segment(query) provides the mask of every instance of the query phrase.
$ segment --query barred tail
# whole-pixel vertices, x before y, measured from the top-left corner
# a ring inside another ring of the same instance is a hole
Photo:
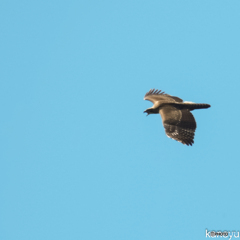
[[[212,106],[208,104],[204,104],[200,103],[201,104],[191,104],[193,105],[188,104],[190,105],[189,108],[190,110],[201,109],[205,109],[210,107]]]
[[[191,111],[197,109],[205,109],[211,107],[211,105],[202,103],[191,103],[186,102],[182,103],[176,103],[173,105],[180,109],[189,109]]]

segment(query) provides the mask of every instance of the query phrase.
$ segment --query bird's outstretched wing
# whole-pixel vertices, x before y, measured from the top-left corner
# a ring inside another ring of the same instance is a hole
[[[173,106],[166,106],[161,109],[160,110],[159,112],[162,118],[164,128],[167,136],[180,142],[187,145],[192,145],[194,142],[194,134],[196,127],[196,122],[193,116],[189,110],[188,109],[184,109],[180,110],[176,108]]]
[[[145,94],[144,99],[145,100],[152,101],[150,102],[155,103],[156,101],[165,100],[163,101],[174,102],[183,102],[183,100],[177,97],[166,94],[160,90],[151,89],[150,91]]]

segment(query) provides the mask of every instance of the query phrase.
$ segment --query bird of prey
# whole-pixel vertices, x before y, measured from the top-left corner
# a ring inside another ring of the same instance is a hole
[[[145,110],[144,113],[147,113],[147,117],[150,114],[160,114],[162,118],[163,125],[165,129],[166,135],[170,138],[174,139],[188,146],[194,144],[194,134],[196,127],[196,122],[191,112],[190,111],[197,109],[209,108],[210,106],[209,104],[205,104],[199,103],[201,104],[190,102],[183,102],[183,100],[177,97],[166,94],[160,90],[151,89],[150,91],[145,94],[144,99],[152,102],[153,106]]]

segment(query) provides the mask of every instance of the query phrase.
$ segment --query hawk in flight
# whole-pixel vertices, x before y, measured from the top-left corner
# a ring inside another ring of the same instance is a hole
[[[197,109],[209,108],[210,106],[209,104],[205,104],[199,103],[201,104],[190,102],[183,102],[183,100],[177,97],[166,94],[160,90],[151,89],[150,91],[146,93],[144,99],[152,102],[153,106],[145,110],[144,113],[151,114],[160,114],[162,118],[163,125],[165,129],[166,135],[170,138],[174,139],[182,143],[182,144],[191,145],[194,143],[194,134],[196,127],[196,122],[191,112],[190,111]]]

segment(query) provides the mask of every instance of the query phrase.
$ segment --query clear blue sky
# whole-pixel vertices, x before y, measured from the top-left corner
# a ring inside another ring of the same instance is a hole
[[[0,129],[1,157],[0,178],[1,186],[0,209],[0,240],[113,240],[206,239],[204,230],[240,230],[239,188],[240,184],[239,109],[240,67],[240,0],[214,0],[180,1],[176,0],[122,1],[44,1],[14,1],[0,2],[1,44],[0,96],[1,108]],[[156,88],[189,101],[212,104],[208,110],[197,110],[193,112],[198,124],[194,145],[189,147],[166,137],[159,114],[146,117],[142,112],[153,104],[142,99],[150,88]]]

